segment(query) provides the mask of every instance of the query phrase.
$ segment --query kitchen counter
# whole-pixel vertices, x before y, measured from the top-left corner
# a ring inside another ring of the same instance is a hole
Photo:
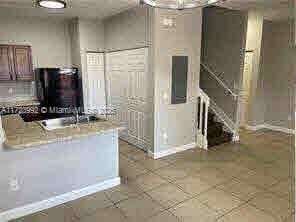
[[[4,144],[7,149],[21,149],[30,148],[46,144],[64,141],[82,138],[84,138],[89,136],[101,134],[110,131],[117,130],[123,128],[117,123],[112,121],[98,122],[93,122],[86,124],[79,124],[75,127],[71,127],[49,131],[43,129],[38,122],[24,122],[20,116],[18,114],[14,115],[8,115],[2,117],[2,124],[6,135],[6,139]]]
[[[22,99],[24,100],[19,100],[5,101],[1,101],[0,99],[0,107],[14,107],[31,106],[39,106],[40,104],[40,102],[36,99]]]

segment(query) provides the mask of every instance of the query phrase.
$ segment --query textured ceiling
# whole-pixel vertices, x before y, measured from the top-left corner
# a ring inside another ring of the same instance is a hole
[[[128,9],[136,6],[139,4],[139,0],[65,0],[68,6],[66,9],[52,10],[41,8],[36,7],[36,0],[0,0],[0,15],[6,15],[33,16],[57,16],[69,18],[75,17],[90,18],[95,18],[99,19],[113,15]]]
[[[36,0],[0,0],[0,15],[36,16],[41,17],[48,16],[52,16],[66,18],[80,17],[83,18],[94,18],[101,19],[118,13],[138,5],[140,0],[66,0],[69,8],[56,10],[50,10],[36,7],[35,4]],[[234,9],[245,10],[255,8],[262,11],[266,19],[272,20],[287,19],[291,10],[288,3],[289,0],[227,0],[220,6]]]
[[[223,7],[242,10],[255,9],[256,9],[262,12],[266,20],[281,20],[286,19],[292,16],[293,11],[291,9],[291,1],[293,0],[228,0],[221,4],[219,4]]]

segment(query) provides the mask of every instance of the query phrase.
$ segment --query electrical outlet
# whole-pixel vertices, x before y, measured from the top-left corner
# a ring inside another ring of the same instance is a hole
[[[13,93],[13,89],[11,88],[10,87],[8,91],[10,95],[11,94]]]
[[[13,178],[11,179],[10,179],[9,183],[10,191],[18,191],[20,189],[19,184],[19,182],[17,178]]]
[[[168,144],[168,137],[167,133],[163,133],[163,142],[164,144]]]
[[[292,120],[292,116],[290,114],[288,117],[288,121],[291,121]]]

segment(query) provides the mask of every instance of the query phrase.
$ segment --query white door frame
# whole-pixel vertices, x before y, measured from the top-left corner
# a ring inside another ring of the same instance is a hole
[[[242,78],[242,82],[240,92],[240,113],[239,117],[240,127],[243,127],[247,125],[248,118],[248,114],[249,110],[248,109],[249,105],[248,102],[250,98],[251,88],[251,84],[254,65],[254,51],[245,51],[244,64],[244,69]]]

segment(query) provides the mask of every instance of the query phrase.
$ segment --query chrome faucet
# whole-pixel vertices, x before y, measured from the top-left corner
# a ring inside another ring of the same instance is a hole
[[[78,124],[79,122],[79,113],[77,109],[75,108],[72,113],[73,113],[75,120],[75,124]]]

